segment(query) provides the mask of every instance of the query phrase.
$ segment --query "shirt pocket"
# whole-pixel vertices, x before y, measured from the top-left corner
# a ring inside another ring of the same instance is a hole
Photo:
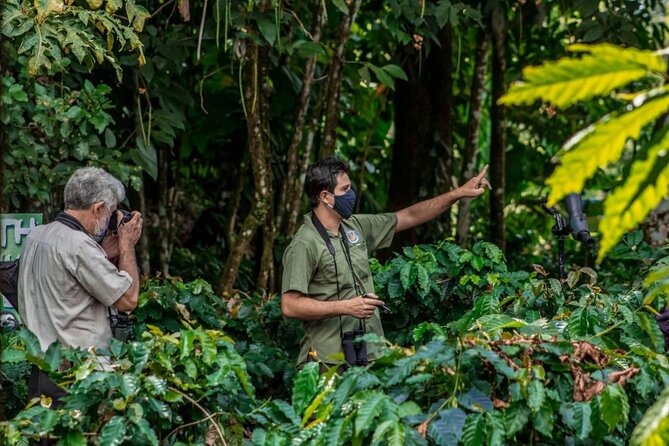
[[[366,241],[361,241],[354,245],[349,245],[349,250],[352,264],[357,277],[360,281],[362,286],[369,278],[370,276],[369,260]]]

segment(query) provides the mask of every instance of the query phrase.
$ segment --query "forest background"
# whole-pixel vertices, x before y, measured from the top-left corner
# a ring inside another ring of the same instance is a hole
[[[106,168],[129,186],[127,208],[142,211],[146,228],[138,250],[142,271],[150,276],[179,277],[189,284],[146,281],[145,300],[160,295],[165,308],[177,302],[198,316],[207,328],[230,330],[245,340],[236,346],[263,396],[286,396],[273,385],[292,387],[291,346],[271,344],[273,332],[295,339],[298,327],[279,320],[277,304],[282,252],[307,209],[302,190],[307,164],[332,153],[349,161],[360,212],[392,211],[452,189],[489,163],[493,190],[486,199],[462,202],[434,222],[397,237],[392,248],[373,264],[377,284],[393,302],[392,341],[407,346],[446,332],[442,325],[456,320],[502,337],[503,330],[521,328],[515,321],[479,318],[511,311],[503,294],[544,279],[545,290],[576,306],[565,313],[572,340],[621,327],[614,315],[631,318],[659,352],[661,336],[630,302],[630,314],[611,305],[609,316],[598,318],[587,299],[568,297],[585,277],[589,291],[600,297],[595,277],[608,279],[607,292],[638,290],[649,268],[664,255],[669,215],[660,187],[645,201],[637,220],[654,209],[639,231],[626,236],[603,263],[595,265],[596,252],[568,239],[566,249],[570,278],[565,292],[557,292],[557,238],[550,233],[555,220],[542,204],[557,204],[566,192],[582,192],[590,226],[597,237],[609,192],[635,175],[635,161],[663,135],[664,109],[642,122],[643,131],[626,136],[608,159],[566,159],[569,137],[607,120],[613,110],[627,111],[633,91],[650,91],[645,97],[661,96],[666,67],[640,51],[641,73],[609,86],[572,88],[569,99],[543,94],[500,101],[513,81],[533,79],[522,68],[567,56],[570,45],[603,43],[657,51],[666,45],[666,5],[661,1],[436,1],[124,0],[5,0],[2,4],[2,212],[41,212],[49,222],[61,208],[63,185],[73,170],[88,163]],[[486,423],[500,427],[495,415],[476,417],[468,413],[460,432],[433,431],[428,438],[475,438]],[[514,315],[530,323],[563,314],[557,300],[533,311],[513,304]],[[619,390],[605,390],[611,409],[606,423],[611,429],[628,420]],[[560,156],[567,171],[587,182],[572,190],[555,182],[546,186]],[[551,431],[534,395],[516,413],[541,414],[525,439]],[[320,388],[311,384],[311,390],[291,401],[300,416]],[[290,436],[292,430],[266,415],[255,424]],[[640,179],[645,186],[663,177],[664,160]],[[588,438],[583,406],[573,406],[581,422],[575,438]],[[505,432],[487,439],[492,443],[519,433],[508,426],[488,432]],[[462,306],[448,315],[442,303],[462,296]],[[407,293],[419,299],[406,315],[400,296]],[[160,327],[167,333],[179,330],[180,313]],[[444,427],[461,414],[436,410]],[[363,438],[374,417],[368,417],[351,435]],[[620,202],[631,203],[643,196],[641,186]],[[492,296],[496,304],[483,311],[480,296]],[[557,78],[588,77],[587,67]],[[262,370],[263,354],[281,361]],[[139,321],[157,324],[147,306]],[[608,94],[628,82],[634,82],[626,94]],[[471,390],[456,404],[471,409]],[[435,325],[425,325],[424,314],[436,311]],[[616,240],[639,221],[619,226]],[[620,438],[627,439],[634,425],[620,427]],[[246,368],[235,369],[245,391]],[[640,396],[652,393],[648,383],[641,383]],[[629,417],[639,421],[648,404]],[[565,435],[573,435],[574,425],[566,421]],[[30,359],[30,340],[22,337],[22,341]],[[148,330],[165,342],[162,330]],[[398,383],[386,376],[386,390]],[[137,422],[140,438],[150,437]],[[205,293],[206,305],[192,297]],[[205,345],[206,335],[193,335]],[[535,272],[512,275],[516,269]],[[210,320],[217,313],[225,323]]]

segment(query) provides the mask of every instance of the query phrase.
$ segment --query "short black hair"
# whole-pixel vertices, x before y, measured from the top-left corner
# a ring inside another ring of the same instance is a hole
[[[337,176],[343,173],[349,174],[350,170],[347,164],[340,159],[334,156],[330,156],[310,165],[307,171],[305,182],[305,191],[309,200],[312,209],[316,208],[320,201],[319,196],[322,191],[326,190],[333,193],[337,183]]]

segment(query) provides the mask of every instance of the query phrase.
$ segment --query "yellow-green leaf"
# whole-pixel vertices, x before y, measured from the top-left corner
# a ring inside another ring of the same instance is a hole
[[[664,132],[647,151],[645,158],[635,160],[625,183],[608,196],[604,204],[604,214],[599,227],[599,231],[602,235],[601,245],[598,257],[598,262],[602,260],[604,256],[627,231],[635,227],[650,211],[654,209],[667,194],[669,190],[669,157],[667,153],[669,149],[669,130]]]
[[[631,111],[615,117],[608,116],[604,118],[591,129],[589,133],[573,146],[561,159],[561,163],[545,183],[552,188],[548,198],[548,205],[552,206],[569,193],[580,193],[587,179],[594,175],[598,168],[606,165],[620,158],[626,142],[629,138],[637,139],[645,126],[669,109],[669,94],[646,102],[641,106]]]
[[[105,7],[105,11],[109,14],[113,14],[122,7],[122,0],[107,0],[106,6]]]
[[[665,389],[653,406],[651,406],[633,431],[630,441],[630,446],[665,446],[669,441],[669,389]]]
[[[63,0],[34,0],[34,6],[36,10],[37,14],[37,22],[42,23],[47,16],[53,12],[60,13],[64,10],[64,5]]]
[[[540,66],[531,66],[523,69],[523,81],[516,82],[500,100],[499,104],[530,104],[539,99],[549,102],[558,107],[565,107],[590,98],[608,94],[613,90],[645,76],[652,72],[666,72],[666,65],[662,58],[652,52],[630,48],[619,48],[609,44],[592,45],[573,45],[571,51],[590,52],[579,59],[566,57],[554,62],[548,62]]]

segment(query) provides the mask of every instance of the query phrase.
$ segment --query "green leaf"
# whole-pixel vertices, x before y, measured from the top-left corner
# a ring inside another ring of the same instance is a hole
[[[628,420],[629,409],[630,409],[627,396],[623,388],[618,384],[608,384],[603,393],[599,396],[600,400],[601,418],[607,425],[611,431],[620,423],[626,424]]]
[[[349,10],[344,0],[332,0],[332,3],[344,14],[348,15],[349,14]]]
[[[528,423],[531,412],[529,408],[519,402],[513,402],[505,412],[505,424],[507,436],[509,438],[513,437],[517,433],[523,430]]]
[[[401,267],[400,274],[400,279],[403,287],[406,291],[413,285],[416,279],[417,275],[417,268],[413,262],[408,262]]]
[[[382,69],[387,72],[390,76],[407,81],[408,79],[406,74],[402,68],[397,65],[393,64],[389,64],[384,66],[383,65]]]
[[[485,421],[482,414],[470,414],[467,418],[462,432],[461,441],[463,446],[479,446],[483,444],[483,442],[485,431]]]
[[[630,446],[659,446],[669,444],[669,388],[666,387],[658,399],[646,412],[643,417],[634,429],[630,439]]]
[[[484,315],[475,322],[470,328],[469,331],[473,331],[479,327],[486,332],[490,332],[506,328],[518,328],[528,325],[525,321],[505,315],[500,314]]]
[[[610,250],[627,231],[637,226],[665,197],[669,188],[669,128],[665,128],[663,132],[645,152],[645,157],[637,156],[623,185],[615,189],[607,198],[604,205],[604,214],[598,228],[602,235],[598,260],[601,261],[606,253]],[[669,106],[669,98],[664,98],[668,108]]]
[[[316,394],[319,375],[320,364],[316,362],[308,362],[296,376],[293,387],[292,400],[292,404],[297,414],[301,415],[306,407],[307,407]]]
[[[139,387],[139,378],[135,375],[127,372],[121,376],[121,384],[120,388],[121,392],[125,398],[129,398],[137,395]]]
[[[394,90],[395,86],[393,78],[385,71],[381,68],[372,64],[368,63],[366,64],[369,68],[374,73],[381,83],[385,85]]]
[[[552,438],[553,429],[555,416],[551,407],[549,406],[544,406],[538,413],[534,414],[533,419],[534,426],[537,431],[550,438]]]
[[[265,16],[258,16],[256,19],[260,32],[268,43],[273,46],[276,40],[277,34],[277,30],[275,21]]]
[[[608,94],[613,90],[654,72],[665,73],[666,65],[662,58],[650,51],[627,48],[623,49],[609,44],[591,45],[571,45],[569,51],[590,52],[579,59],[571,58],[563,58],[555,62],[549,62],[537,67],[526,67],[523,71],[524,82],[516,82],[500,100],[499,104],[531,104],[539,98],[559,107],[565,107],[598,96]]]
[[[383,403],[388,397],[384,394],[377,391],[369,392],[362,395],[363,398],[358,409],[354,425],[355,427],[355,434],[359,435],[373,427],[373,422],[381,409]]]
[[[561,163],[546,181],[547,185],[551,187],[547,205],[551,207],[569,193],[581,193],[586,180],[594,175],[599,168],[619,159],[628,139],[638,139],[643,128],[666,111],[669,107],[669,94],[646,102],[631,111],[622,114],[604,117],[599,122],[582,132],[572,141],[565,146],[566,153],[560,159]],[[639,182],[636,175],[634,181]]]
[[[87,442],[83,432],[79,431],[70,431],[65,435],[61,438],[57,444],[57,446],[86,446]]]
[[[417,264],[416,263],[417,277],[419,292],[419,296],[424,297],[429,293],[430,289],[430,285],[429,274],[423,265]]]
[[[193,345],[195,337],[195,333],[191,330],[182,330],[180,333],[180,359],[182,360],[188,357],[192,354],[193,350]]]
[[[34,6],[37,13],[37,22],[42,23],[47,16],[53,12],[59,13],[63,11],[64,7],[63,0],[34,0]]]
[[[528,405],[533,413],[535,414],[540,411],[543,406],[545,402],[546,396],[544,385],[538,379],[534,379],[527,385],[528,399]]]
[[[205,364],[209,365],[213,364],[214,360],[216,359],[217,349],[216,345],[213,339],[205,331],[199,330],[194,333],[200,344],[202,359]]]
[[[439,417],[428,425],[428,436],[439,445],[457,445],[461,437],[467,418],[467,414],[459,408],[451,408],[439,412]]]
[[[485,414],[486,422],[486,444],[492,446],[500,446],[504,444],[505,431],[504,418],[503,412],[497,411],[493,411]]]
[[[591,407],[589,403],[579,402],[574,402],[573,404],[575,428],[575,432],[578,437],[583,440],[587,439],[592,431],[591,416],[592,412]]]
[[[664,344],[664,338],[662,333],[656,320],[644,312],[638,312],[637,315],[639,321],[639,325],[642,329],[649,337],[656,351],[662,351]]]
[[[567,327],[567,331],[571,338],[581,338],[587,336],[588,334],[590,324],[589,319],[588,308],[578,308],[574,310],[569,319]]]
[[[104,426],[101,431],[99,437],[99,446],[114,446],[119,445],[125,440],[126,426],[127,421],[124,417],[118,416],[113,416]]]

